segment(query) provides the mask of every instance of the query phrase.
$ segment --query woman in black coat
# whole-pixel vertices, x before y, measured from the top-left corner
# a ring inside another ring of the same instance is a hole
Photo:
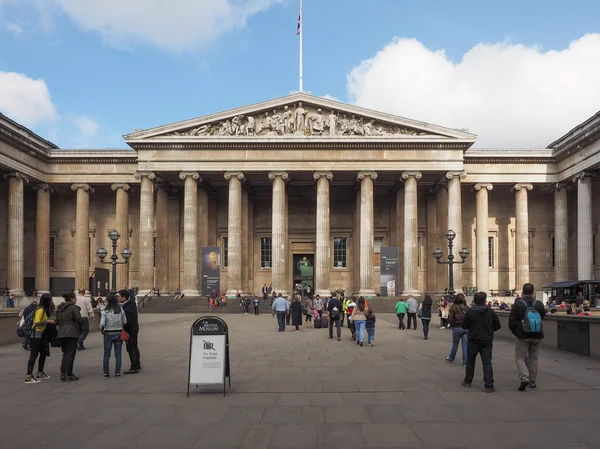
[[[421,305],[421,309],[420,313],[422,322],[424,337],[425,341],[428,339],[429,327],[432,315],[432,303],[433,303],[432,299],[429,295],[425,295],[424,299]]]
[[[303,313],[301,304],[298,296],[296,296],[292,302],[290,306],[290,310],[292,321],[292,326],[296,326],[296,332],[299,332],[299,328],[302,324],[302,317]]]

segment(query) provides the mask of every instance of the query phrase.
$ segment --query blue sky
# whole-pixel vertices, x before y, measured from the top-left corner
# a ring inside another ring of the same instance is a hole
[[[0,111],[25,124],[62,147],[125,147],[121,135],[138,128],[147,128],[285,95],[298,88],[298,38],[295,33],[298,10],[298,0],[175,0],[162,4],[156,0],[129,0],[140,20],[112,18],[131,14],[112,0],[0,0],[0,74],[22,74],[25,79],[6,78],[0,89]],[[304,90],[442,125],[465,128],[479,135],[486,146],[544,146],[600,108],[600,87],[584,74],[600,66],[599,1],[491,1],[304,0]],[[541,125],[532,120],[512,138],[501,137],[507,128],[517,127],[524,121],[515,116],[512,104],[527,117],[554,110],[557,114],[539,118]],[[43,80],[48,94],[28,87],[28,79]],[[486,97],[499,86],[515,95],[509,104],[505,95]],[[585,92],[586,100],[569,100],[572,85]],[[356,68],[365,60],[372,60],[361,71]],[[508,62],[489,72],[504,57]],[[168,17],[162,26],[159,19],[173,13],[175,18]],[[439,91],[440,86],[462,86]],[[499,73],[494,85],[488,80]],[[97,18],[106,9],[106,19]],[[463,99],[471,98],[467,109]],[[169,2],[171,11],[163,10]],[[392,86],[382,91],[381,85]]]

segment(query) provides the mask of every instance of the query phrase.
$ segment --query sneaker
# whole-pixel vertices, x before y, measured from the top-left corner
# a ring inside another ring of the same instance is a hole
[[[120,377],[121,375],[118,371],[116,374],[115,372],[115,377]]]
[[[363,346],[363,342],[361,342],[358,344],[362,347]]]
[[[461,383],[462,386],[467,388],[471,388],[471,383],[469,382],[467,382],[463,380]]]
[[[86,348],[82,345],[84,344],[79,344],[77,349],[80,350],[86,350]]]
[[[373,345],[370,343],[368,343],[368,347],[371,347]]]
[[[45,379],[49,379],[52,378],[43,372],[38,372],[36,378],[41,380]]]
[[[297,332],[301,332],[298,330],[294,331]]]
[[[453,364],[454,362],[455,361],[449,358],[450,357],[445,357],[445,361],[448,363]]]
[[[494,387],[486,387],[485,390],[486,393],[492,393],[496,391]]]
[[[66,381],[66,377],[68,377],[63,373],[61,373],[60,377],[61,381]]]
[[[330,336],[330,337],[327,338],[332,339],[334,338]]]
[[[27,375],[25,378],[25,379],[24,383],[29,384],[31,384],[40,383],[41,381],[33,377],[34,376]]]
[[[139,373],[139,370],[135,369],[131,369],[129,370],[124,372],[124,374],[135,374]]]
[[[28,344],[26,343],[25,342],[22,346],[24,350],[29,351],[30,349]]]
[[[340,339],[338,336],[337,341],[341,341],[341,337]]]
[[[528,388],[532,389],[536,389],[537,387],[536,383],[535,382],[531,382],[528,384]]]
[[[529,385],[529,381],[521,381],[519,387],[518,386],[518,391],[525,391],[528,385]]]
[[[446,329],[445,326],[441,326],[440,329]]]
[[[66,377],[66,381],[78,381],[80,377],[73,375]]]
[[[104,373],[103,376],[104,378],[108,378],[111,376],[107,373]]]

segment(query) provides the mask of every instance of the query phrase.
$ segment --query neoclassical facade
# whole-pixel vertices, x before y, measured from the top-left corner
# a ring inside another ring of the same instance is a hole
[[[540,287],[556,281],[597,279],[596,238],[600,209],[593,206],[593,197],[600,198],[597,174],[600,163],[600,113],[543,149],[472,149],[476,135],[299,93],[277,99],[143,131],[124,136],[128,149],[63,150],[0,114],[0,211],[0,279],[0,285],[20,295],[91,286],[103,268],[95,254],[98,247],[111,248],[107,230],[116,229],[120,234],[118,252],[128,246],[133,254],[129,264],[117,267],[118,286],[134,286],[144,293],[155,287],[166,293],[180,289],[189,296],[201,295],[202,247],[218,247],[220,258],[220,288],[232,295],[239,291],[260,293],[263,284],[272,284],[275,290],[289,293],[297,282],[312,282],[317,292],[324,295],[337,288],[368,296],[379,293],[380,247],[398,247],[400,276],[396,294],[442,292],[448,285],[447,267],[437,264],[431,253],[438,246],[447,252],[445,233],[449,228],[456,232],[455,249],[466,247],[472,252],[466,263],[455,268],[455,284],[458,289],[512,290],[529,281]]]

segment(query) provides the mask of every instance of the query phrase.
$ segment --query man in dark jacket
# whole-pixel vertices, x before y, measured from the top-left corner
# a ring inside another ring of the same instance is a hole
[[[126,290],[121,290],[116,294],[126,315],[127,322],[125,325],[124,330],[128,332],[129,336],[129,339],[126,343],[127,350],[130,358],[131,366],[130,370],[124,372],[127,374],[136,374],[141,370],[140,355],[138,344],[139,325],[138,316],[138,311],[136,303],[134,299],[130,298],[130,292]]]
[[[523,328],[523,322],[525,318],[525,313],[528,307],[534,307],[542,319],[546,316],[546,311],[542,303],[534,298],[534,286],[530,283],[523,284],[523,299],[515,302],[510,312],[509,321],[509,328],[517,339],[515,343],[515,357],[520,383],[518,390],[523,392],[528,386],[531,388],[536,388],[536,381],[538,369],[538,358],[541,341],[544,337],[542,328],[538,333],[526,333]],[[526,364],[526,357],[529,353],[529,365]]]
[[[329,320],[329,339],[333,339],[333,326],[336,325],[337,340],[340,341],[341,337],[341,330],[340,326],[341,322],[341,318],[343,313],[343,305],[341,301],[334,295],[328,302],[327,309]]]
[[[490,393],[495,391],[494,384],[492,362],[493,334],[502,327],[496,314],[493,309],[487,307],[486,302],[487,296],[485,292],[477,292],[474,297],[474,305],[466,312],[462,325],[463,329],[468,329],[468,344],[467,351],[468,355],[465,376],[462,385],[466,387],[471,387],[474,374],[476,357],[479,353],[482,359],[485,391]]]

